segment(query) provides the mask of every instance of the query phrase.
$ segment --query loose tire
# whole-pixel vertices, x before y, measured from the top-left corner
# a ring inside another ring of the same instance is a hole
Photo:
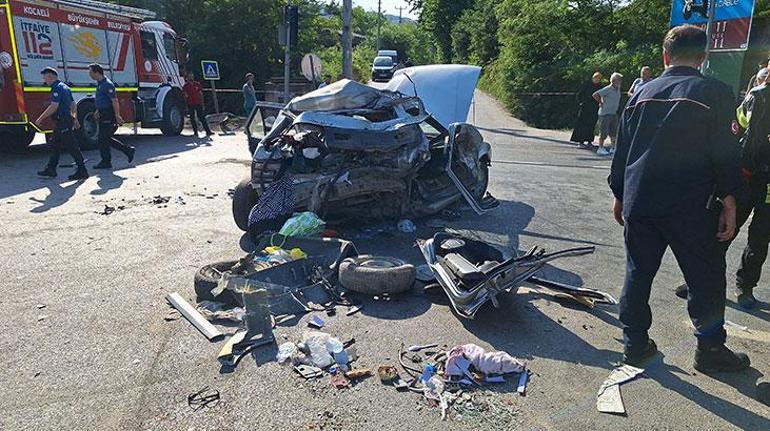
[[[184,105],[180,98],[170,94],[166,100],[165,99],[163,110],[163,122],[161,128],[162,133],[166,136],[178,136],[183,130],[185,118],[184,111]]]
[[[366,255],[362,255],[357,257],[345,259],[340,265],[339,274],[339,279],[342,286],[351,291],[370,295],[395,294],[408,291],[415,283],[416,272],[414,266],[396,258]]]
[[[216,297],[212,295],[211,291],[218,286],[222,272],[230,270],[239,261],[223,261],[204,266],[197,271],[194,278],[194,288],[199,302],[205,300],[229,303],[235,303],[234,293],[226,290],[220,295]]]
[[[234,191],[232,203],[232,208],[234,220],[239,229],[243,231],[248,231],[248,223],[249,215],[252,209],[257,202],[257,196],[250,183],[250,179],[247,178],[241,181],[236,187]]]

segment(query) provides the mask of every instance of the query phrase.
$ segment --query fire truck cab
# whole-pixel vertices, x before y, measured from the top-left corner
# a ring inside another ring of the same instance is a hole
[[[160,128],[164,135],[179,135],[184,124],[185,101],[182,91],[186,63],[188,58],[187,43],[165,22],[156,21],[152,11],[89,0],[0,0],[0,146],[16,150],[28,147],[36,133],[49,133],[53,125],[48,121],[36,125],[35,120],[49,103],[49,88],[44,85],[40,71],[47,66],[56,67],[60,79],[72,88],[81,128],[78,134],[82,148],[87,149],[96,147],[99,126],[93,117],[95,82],[89,77],[88,64],[99,63],[116,86],[122,117],[128,122],[137,123],[146,128]]]

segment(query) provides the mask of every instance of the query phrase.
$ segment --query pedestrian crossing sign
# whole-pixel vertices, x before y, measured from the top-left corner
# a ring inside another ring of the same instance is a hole
[[[220,76],[219,72],[218,63],[217,61],[211,61],[205,60],[201,62],[203,79],[208,80],[220,80]]]

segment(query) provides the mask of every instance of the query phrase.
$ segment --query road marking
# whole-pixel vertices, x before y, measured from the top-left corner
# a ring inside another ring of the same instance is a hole
[[[519,161],[501,160],[493,160],[493,163],[510,164],[520,165],[539,166],[549,167],[572,168],[593,169],[602,170],[606,170],[610,169],[610,165],[579,165],[559,164],[540,162]]]

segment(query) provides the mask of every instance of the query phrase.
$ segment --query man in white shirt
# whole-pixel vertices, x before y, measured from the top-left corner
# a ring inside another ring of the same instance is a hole
[[[618,127],[618,110],[620,105],[621,95],[620,88],[622,84],[623,75],[616,72],[611,75],[610,84],[594,93],[593,98],[598,102],[599,106],[598,114],[599,118],[600,130],[599,148],[596,155],[607,156],[613,153]],[[606,148],[604,144],[608,136],[610,139],[611,145],[610,149]]]

